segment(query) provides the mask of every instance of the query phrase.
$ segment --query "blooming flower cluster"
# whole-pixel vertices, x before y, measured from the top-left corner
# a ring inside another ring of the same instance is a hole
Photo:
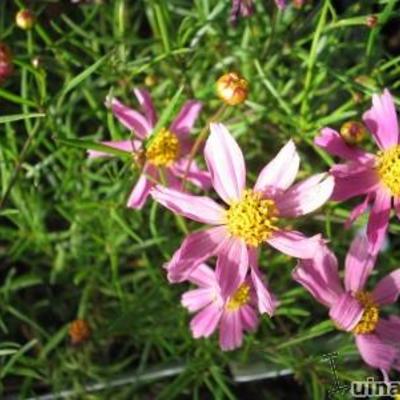
[[[259,265],[259,254],[264,244],[299,261],[292,277],[313,295],[316,300],[329,308],[329,315],[336,327],[353,335],[362,358],[368,365],[386,372],[400,367],[400,317],[382,318],[381,307],[397,302],[400,292],[400,268],[382,279],[372,291],[365,290],[367,279],[372,271],[387,228],[392,199],[396,212],[400,215],[400,151],[398,123],[393,98],[386,89],[382,95],[373,95],[373,107],[364,114],[365,126],[356,120],[345,124],[339,133],[330,128],[323,128],[315,143],[332,154],[348,160],[345,164],[334,165],[328,173],[320,173],[295,183],[300,164],[300,156],[293,141],[289,140],[260,172],[253,185],[246,184],[246,169],[244,155],[236,140],[222,122],[210,122],[206,127],[210,132],[203,149],[206,170],[200,169],[193,159],[193,149],[198,149],[199,139],[194,143],[189,135],[201,109],[201,104],[194,100],[187,101],[169,127],[160,127],[149,92],[136,88],[134,92],[142,109],[141,113],[128,107],[115,98],[107,99],[106,104],[117,118],[133,135],[122,141],[102,142],[105,146],[129,152],[139,172],[139,179],[129,197],[127,207],[141,209],[149,196],[174,213],[205,225],[202,229],[189,233],[165,266],[170,283],[188,282],[197,286],[183,294],[181,304],[194,314],[190,327],[194,338],[208,337],[218,329],[220,348],[231,351],[243,343],[243,332],[256,330],[262,313],[272,317],[279,303]],[[367,234],[356,236],[346,257],[344,287],[340,281],[337,259],[320,233],[310,237],[292,228],[292,221],[317,210],[329,200],[343,201],[358,195],[366,195],[364,202],[350,214],[348,225],[373,203]],[[238,105],[246,100],[249,84],[238,75],[230,72],[217,81],[217,94],[227,105]],[[358,146],[370,130],[380,149],[376,155],[361,150]],[[186,191],[186,180],[202,191],[213,188],[214,192],[207,195]],[[89,150],[89,158],[104,157],[109,153]]]

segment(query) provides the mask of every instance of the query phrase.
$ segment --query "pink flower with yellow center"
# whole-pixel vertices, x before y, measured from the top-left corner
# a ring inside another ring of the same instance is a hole
[[[368,206],[372,203],[367,230],[367,236],[373,253],[377,253],[381,247],[388,227],[392,203],[397,214],[400,218],[400,146],[399,127],[394,102],[389,90],[385,89],[382,95],[374,95],[372,99],[373,106],[363,116],[364,121],[379,148],[375,155],[364,151],[355,144],[348,144],[340,134],[331,128],[322,129],[320,136],[315,139],[315,143],[320,147],[326,150],[331,154],[345,159],[347,163],[334,165],[331,169],[331,173],[335,176],[335,188],[331,199],[338,201],[344,201],[357,196],[365,195],[364,201],[354,208],[346,224],[350,224],[363,213],[367,210]]]
[[[256,309],[256,296],[252,281],[248,279],[243,282],[230,297],[224,298],[221,291],[215,272],[205,264],[200,264],[187,279],[199,287],[191,290],[183,294],[181,302],[191,313],[196,313],[190,324],[191,330],[194,338],[208,337],[217,329],[219,329],[219,342],[221,349],[225,351],[232,350],[241,346],[243,339],[243,331],[253,331],[257,328],[258,322],[258,317]]]
[[[321,246],[320,251],[312,260],[300,260],[293,274],[294,279],[306,288],[317,301],[329,308],[329,314],[334,323],[339,329],[353,334],[359,351],[364,361],[369,365],[387,372],[392,368],[400,369],[398,363],[400,359],[400,319],[396,317],[383,318],[381,314],[381,307],[396,303],[400,293],[400,268],[394,271],[379,281],[375,288],[371,291],[365,289],[367,279],[373,269],[376,257],[369,252],[367,237],[359,235],[353,242],[347,255],[345,262],[344,289],[341,283],[338,270],[338,263],[334,254],[325,246]]]
[[[193,100],[187,101],[169,127],[153,132],[157,120],[156,113],[150,95],[146,90],[135,88],[134,92],[143,110],[143,114],[126,106],[114,98],[108,100],[107,104],[111,109],[117,119],[129,130],[135,135],[135,139],[101,142],[105,145],[132,153],[134,163],[140,167],[142,172],[128,199],[127,206],[133,208],[139,209],[144,205],[154,182],[161,181],[160,174],[161,170],[168,186],[177,188],[181,186],[180,179],[185,176],[188,162],[188,155],[193,144],[189,134],[196,120],[201,109],[201,103]],[[187,180],[199,187],[205,189],[210,186],[210,178],[208,173],[201,170],[194,160],[190,163],[190,168],[187,172]],[[89,150],[88,154],[90,158],[103,157],[109,155],[102,152]]]
[[[200,264],[211,257],[217,255],[216,275],[224,297],[230,296],[245,280],[250,265],[251,271],[251,278],[256,289],[260,313],[266,312],[272,315],[275,305],[271,295],[262,282],[257,264],[258,248],[265,242],[287,255],[302,258],[311,258],[320,246],[320,235],[309,239],[299,232],[284,228],[284,219],[305,215],[320,207],[330,197],[334,184],[333,178],[324,174],[318,174],[292,186],[298,172],[300,159],[293,142],[289,141],[278,154],[261,172],[253,188],[246,188],[246,169],[243,155],[239,146],[223,124],[213,124],[210,127],[211,132],[204,149],[205,160],[210,173],[213,187],[227,207],[224,207],[209,197],[197,196],[157,185],[151,192],[154,199],[172,211],[196,221],[215,226],[188,235],[167,266],[169,281],[178,282],[186,280]]]

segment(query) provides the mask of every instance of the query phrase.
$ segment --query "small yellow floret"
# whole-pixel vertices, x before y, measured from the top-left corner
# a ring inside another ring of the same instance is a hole
[[[379,320],[379,308],[375,302],[371,294],[363,291],[358,291],[355,296],[358,301],[364,308],[363,316],[360,321],[353,330],[353,334],[369,334],[375,330]]]
[[[226,223],[229,233],[234,236],[243,239],[247,245],[256,247],[268,239],[277,228],[276,225],[278,212],[274,201],[270,199],[263,199],[261,193],[250,190],[245,190],[241,199],[231,204],[230,208],[226,212]]]
[[[236,291],[231,297],[227,304],[226,305],[227,310],[231,311],[235,311],[250,301],[250,286],[246,283],[242,283]]]
[[[147,148],[146,149],[146,159],[151,163],[156,166],[167,166],[175,161],[179,158],[180,152],[180,145],[179,140],[175,134],[164,128],[163,127],[160,131],[155,134],[154,138],[151,138]]]
[[[377,162],[377,171],[380,178],[383,184],[389,189],[393,196],[397,197],[400,196],[400,147],[398,145],[384,151],[378,153]]]

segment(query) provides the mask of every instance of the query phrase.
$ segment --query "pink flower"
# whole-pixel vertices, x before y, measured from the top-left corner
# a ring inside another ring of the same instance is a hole
[[[105,145],[133,153],[137,164],[142,164],[142,172],[137,183],[131,193],[127,203],[128,207],[139,209],[144,205],[151,189],[154,185],[154,181],[160,181],[159,169],[163,171],[168,185],[172,187],[180,187],[179,179],[184,176],[188,160],[186,156],[190,151],[192,144],[189,134],[196,120],[201,109],[201,103],[191,100],[186,102],[168,129],[162,128],[157,132],[153,132],[157,119],[155,110],[149,94],[146,90],[135,88],[134,92],[142,108],[143,114],[126,106],[114,98],[106,102],[118,120],[135,135],[135,139],[101,142]],[[194,160],[190,165],[190,169],[187,176],[188,181],[203,189],[210,187],[210,178],[208,173],[200,170]],[[106,153],[91,150],[87,152],[90,158],[107,156]]]
[[[194,338],[208,337],[218,328],[220,332],[219,339],[220,346],[222,350],[232,350],[241,346],[243,338],[243,331],[254,331],[258,324],[258,317],[255,308],[256,303],[254,289],[251,280],[247,279],[229,298],[223,298],[221,291],[215,272],[205,264],[200,264],[187,279],[199,287],[183,294],[181,302],[189,311],[196,314],[190,324],[191,330]]]
[[[400,152],[399,129],[394,102],[390,93],[386,88],[382,95],[374,95],[372,99],[373,106],[364,114],[363,119],[374,138],[380,150],[375,154],[368,153],[357,147],[348,145],[343,139],[338,132],[330,128],[323,128],[320,136],[315,139],[315,143],[326,150],[331,154],[345,159],[347,163],[334,165],[330,171],[335,177],[335,188],[332,196],[332,200],[343,201],[358,196],[365,195],[364,201],[353,209],[346,224],[348,226],[365,211],[370,203],[372,204],[367,229],[367,235],[373,254],[377,253],[381,247],[388,227],[392,201],[396,213],[400,218]]]
[[[287,255],[300,258],[311,258],[320,246],[320,235],[309,239],[299,232],[282,228],[282,218],[293,218],[312,212],[326,202],[333,190],[334,182],[332,177],[325,178],[325,174],[318,174],[292,186],[299,168],[299,158],[294,144],[291,140],[282,148],[278,154],[260,173],[253,189],[246,189],[246,169],[243,155],[237,143],[223,124],[210,124],[211,132],[205,146],[204,154],[214,189],[229,208],[224,207],[209,197],[197,196],[160,186],[156,186],[152,191],[153,198],[172,211],[196,221],[215,226],[188,235],[167,266],[170,281],[179,282],[188,278],[199,264],[213,256],[218,255],[216,275],[224,297],[228,297],[244,282],[250,265],[252,281],[257,292],[259,311],[272,315],[275,305],[271,295],[262,282],[257,264],[258,252],[257,248],[265,242]]]
[[[247,17],[252,15],[254,11],[254,9],[253,0],[232,0],[232,4],[231,13],[230,19],[232,24],[236,24],[237,21],[239,17]]]
[[[370,291],[365,290],[366,282],[373,268],[376,256],[368,252],[368,242],[366,236],[359,236],[354,239],[346,258],[345,263],[344,290],[340,281],[337,260],[333,253],[325,246],[321,246],[320,252],[311,260],[300,260],[293,274],[294,279],[306,288],[318,302],[328,307],[330,317],[339,329],[353,333],[359,351],[364,361],[369,365],[387,372],[393,367],[399,369],[395,364],[400,358],[400,319],[392,317],[387,319],[382,317],[380,313],[380,307],[397,302],[400,291],[400,268],[394,271],[378,282],[374,290]]]

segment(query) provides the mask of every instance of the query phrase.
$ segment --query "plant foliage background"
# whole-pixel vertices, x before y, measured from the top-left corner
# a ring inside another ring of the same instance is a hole
[[[333,159],[313,145],[313,138],[326,124],[338,128],[347,120],[359,120],[363,111],[369,107],[371,94],[387,86],[397,96],[400,83],[400,12],[397,0],[364,1],[313,1],[279,12],[271,0],[257,0],[253,17],[240,20],[235,28],[229,22],[230,0],[121,0],[76,4],[65,1],[1,1],[0,6],[0,40],[8,44],[14,55],[14,73],[0,88],[0,169],[1,191],[0,228],[0,398],[14,393],[22,398],[69,389],[76,390],[76,399],[220,399],[225,398],[324,399],[332,379],[328,364],[321,359],[326,352],[339,352],[338,373],[342,381],[359,380],[375,374],[362,363],[349,335],[340,333],[328,322],[327,311],[290,278],[296,261],[268,249],[262,252],[261,265],[281,303],[274,318],[263,317],[257,333],[247,336],[240,351],[221,353],[216,339],[194,340],[189,332],[189,315],[180,305],[180,295],[188,285],[169,285],[162,266],[180,244],[186,229],[172,214],[151,201],[140,211],[125,208],[126,198],[138,174],[129,163],[116,159],[88,161],[84,149],[72,145],[77,138],[92,141],[123,138],[128,134],[103,104],[110,92],[136,107],[132,87],[146,86],[161,113],[176,93],[182,88],[177,105],[192,97],[205,103],[194,133],[198,133],[221,104],[215,94],[215,81],[224,71],[238,71],[250,81],[250,96],[244,105],[228,108],[220,118],[235,135],[243,149],[252,179],[288,139],[294,139],[302,156],[301,177],[327,170]],[[352,231],[342,229],[352,203],[330,204],[299,222],[308,236],[321,231],[342,261],[356,229],[361,229],[365,221],[361,219]],[[144,381],[85,394],[85,385],[177,365],[186,366],[177,376],[150,382]],[[399,265],[399,223],[392,219],[386,250],[379,256],[378,267],[381,276]],[[258,365],[270,371],[293,370],[291,375],[242,384],[233,381],[234,368]],[[80,346],[72,346],[68,334],[69,323],[77,318],[88,321],[92,337]],[[38,18],[33,30],[21,31],[14,23],[16,11],[29,5]],[[371,26],[371,15],[376,16],[376,26]],[[199,225],[188,222],[190,230]]]

